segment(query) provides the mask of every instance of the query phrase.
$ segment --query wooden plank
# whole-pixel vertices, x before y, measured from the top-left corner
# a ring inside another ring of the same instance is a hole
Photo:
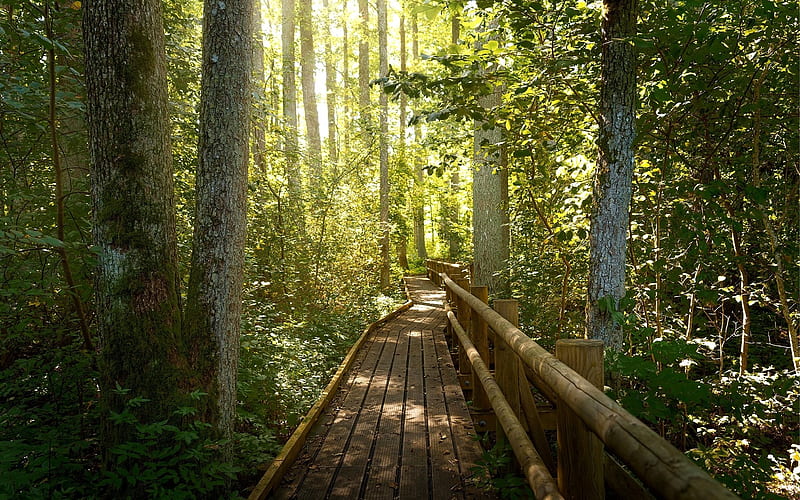
[[[403,413],[404,421],[402,447],[400,457],[400,483],[399,498],[429,498],[428,481],[428,450],[425,414],[425,403],[422,344],[422,330],[415,329],[409,332],[409,350],[408,373],[406,381],[405,398]]]
[[[365,499],[384,498],[389,492],[393,498],[393,489],[398,489],[397,476],[400,458],[403,409],[408,365],[409,335],[409,330],[404,329],[399,332],[395,354],[379,417],[377,430],[373,440],[373,449],[371,453],[366,485]]]
[[[449,498],[450,492],[457,492],[458,497],[463,498],[458,459],[454,446],[452,434],[441,374],[439,368],[433,330],[427,329],[422,332],[423,350],[426,416],[427,424],[427,435],[431,473],[431,498]]]
[[[400,472],[400,484],[399,499],[420,499],[433,498],[429,487],[427,459],[426,460],[426,465],[422,466],[410,465],[402,465]]]
[[[605,490],[603,475],[603,443],[570,408],[560,404],[558,414],[558,428],[557,432],[558,450],[557,464],[558,486],[567,498],[578,500],[603,499]],[[559,339],[556,343],[556,354],[559,360],[574,370],[601,390],[603,386],[603,365],[604,343],[599,339]]]
[[[458,464],[464,492],[468,498],[491,498],[492,496],[474,486],[470,480],[472,474],[470,470],[480,459],[483,451],[480,445],[475,439],[476,435],[468,409],[459,385],[457,376],[448,352],[444,339],[441,334],[433,333],[433,338],[436,351],[437,367],[440,373],[447,405],[449,420],[458,460]]]
[[[342,458],[342,471],[335,476],[330,495],[340,497],[355,498],[359,496],[361,489],[361,485],[365,478],[368,465],[383,403],[383,399],[389,382],[389,375],[395,356],[399,332],[394,328],[388,328],[386,339],[386,343],[375,371],[368,388],[358,419],[350,437],[349,445]]]
[[[357,420],[372,379],[386,345],[388,330],[380,329],[375,334],[369,354],[358,371],[353,382],[342,403],[342,408],[337,412],[320,449],[315,457],[319,457],[307,470],[306,476],[299,487],[298,492],[302,498],[309,494],[328,490],[346,451],[352,432]],[[325,466],[320,466],[320,461]]]
[[[377,322],[368,326],[350,350],[320,397],[307,414],[299,427],[295,431],[249,496],[249,500],[263,500],[277,485],[286,471],[298,455],[309,433],[327,405],[333,398],[340,385],[344,375],[350,367],[355,359],[358,352],[368,337],[377,327],[380,322],[387,321],[395,317],[412,306],[413,302],[409,300]]]

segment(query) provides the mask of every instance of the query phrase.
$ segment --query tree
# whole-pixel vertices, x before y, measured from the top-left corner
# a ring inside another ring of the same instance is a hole
[[[57,95],[55,45],[51,44],[47,51],[48,82],[49,94],[48,105],[49,109],[48,118],[48,126],[50,134],[55,181],[56,229],[56,236],[61,242],[65,242],[65,208],[64,179],[58,135],[56,100]],[[63,245],[56,248],[60,258],[62,270],[79,323],[84,347],[88,351],[93,351],[93,345],[83,303],[77,290],[76,285],[67,251]],[[53,22],[50,13],[50,6],[47,2],[44,7],[44,17],[47,38],[54,41]]]
[[[389,179],[388,136],[388,95],[381,90],[379,97],[380,113],[379,117],[380,135],[379,141],[380,157],[380,213],[381,235],[380,243],[381,263],[381,288],[385,289],[389,286],[390,274],[389,249],[390,239],[389,214]],[[379,63],[379,76],[384,79],[388,73],[387,10],[386,0],[377,0]]]
[[[198,377],[213,401],[207,411],[206,422],[216,423],[223,437],[231,438],[235,414],[246,222],[250,116],[253,5],[252,0],[228,0],[224,8],[216,1],[207,0],[204,6],[203,59],[201,90],[199,163],[196,179],[197,200],[191,269],[184,322],[190,347],[190,362],[198,371]]]
[[[509,256],[508,241],[504,234],[508,227],[504,225],[505,218],[503,214],[503,193],[508,191],[501,184],[506,179],[501,173],[502,169],[500,147],[502,136],[501,130],[495,125],[493,119],[476,121],[474,135],[473,202],[473,244],[474,284],[489,287],[489,292],[492,296],[506,289],[506,279],[501,276]],[[492,82],[490,93],[479,98],[479,104],[488,115],[501,104],[501,89]],[[476,51],[480,51],[483,45],[480,41],[476,45]],[[496,28],[496,21],[492,21],[492,26]]]
[[[312,13],[311,8],[313,3],[309,0],[300,2],[297,14],[300,34],[301,58],[301,80],[308,152],[312,173],[312,178],[319,179],[321,172],[321,146],[320,131],[315,84],[316,61],[314,49]]]
[[[425,224],[424,203],[423,199],[424,193],[424,178],[422,168],[419,159],[419,155],[415,154],[413,163],[414,171],[413,221],[414,240],[417,257],[423,261],[427,259],[427,252],[425,239]],[[412,12],[412,56],[415,60],[419,60],[419,52],[417,14]],[[414,138],[416,144],[420,144],[422,140],[421,124],[417,123],[414,126]]]
[[[253,33],[254,39],[252,55],[254,90],[255,99],[254,108],[251,119],[253,139],[253,149],[252,154],[254,163],[260,173],[265,173],[267,169],[266,158],[266,150],[267,138],[266,127],[268,119],[267,106],[267,95],[265,77],[264,50],[264,39],[262,27],[262,15],[261,0],[255,0],[254,9]]]
[[[178,286],[178,273],[164,41],[160,1],[127,2],[118,0],[96,0],[85,3],[84,28],[88,118],[92,183],[94,244],[98,250],[96,278],[96,301],[102,416],[102,437],[106,458],[111,460],[111,447],[132,438],[134,426],[114,423],[111,412],[122,413],[128,398],[118,387],[128,390],[133,396],[148,399],[146,403],[131,409],[140,422],[154,422],[167,419],[176,408],[181,397],[180,388],[185,388],[188,367],[184,354]]]
[[[323,0],[323,6],[326,14],[325,23],[327,31],[325,41],[325,55],[324,60],[325,64],[326,84],[326,102],[328,129],[328,153],[329,161],[335,163],[338,161],[338,149],[336,141],[337,134],[336,117],[337,98],[336,73],[335,75],[336,68],[331,40],[331,9],[328,0]],[[346,50],[343,49],[345,61],[347,58]],[[346,31],[342,36],[346,39]]]
[[[370,72],[369,53],[369,12],[367,0],[358,0],[359,22],[358,67],[359,107],[362,126],[365,130],[369,130],[370,114],[370,99],[369,76]]]
[[[619,308],[620,300],[625,295],[625,258],[634,162],[633,145],[635,134],[635,101],[636,93],[634,48],[628,41],[636,32],[637,0],[604,0],[602,26],[602,57],[600,103],[600,125],[598,141],[599,156],[594,178],[590,238],[589,278],[586,311],[586,337],[603,340],[608,348],[619,350],[622,345],[622,329],[614,314]]]
[[[300,188],[300,181],[297,166],[298,155],[297,116],[297,99],[295,65],[295,0],[282,0],[281,19],[282,86],[282,97],[284,125],[284,151],[287,163],[286,173],[290,190],[295,196]]]

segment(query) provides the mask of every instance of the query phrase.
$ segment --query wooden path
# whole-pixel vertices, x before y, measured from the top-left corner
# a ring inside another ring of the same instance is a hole
[[[442,306],[444,295],[427,278],[407,278],[407,285],[414,304],[410,309],[375,330],[362,347],[356,363],[347,375],[338,393],[310,435],[302,452],[271,498],[280,499],[434,499],[438,500],[486,498],[485,494],[472,485],[470,469],[483,452],[475,440],[473,427],[443,335],[446,318]]]

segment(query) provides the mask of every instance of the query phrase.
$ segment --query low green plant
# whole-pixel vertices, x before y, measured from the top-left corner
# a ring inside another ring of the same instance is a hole
[[[506,442],[499,442],[484,452],[481,457],[470,470],[473,480],[478,487],[496,493],[500,498],[512,500],[521,499],[533,499],[533,495],[526,481],[518,474],[510,472],[513,462],[511,448]]]
[[[119,444],[111,449],[113,467],[103,470],[103,477],[98,486],[107,493],[141,491],[149,498],[191,499],[219,494],[227,483],[235,479],[239,469],[222,459],[220,450],[227,442],[209,438],[210,424],[192,419],[198,410],[193,406],[178,407],[169,419],[157,422],[140,422],[132,410],[148,402],[147,398],[133,397],[127,401],[125,409],[119,413],[113,413],[111,419],[115,424],[132,425],[136,428],[135,439]],[[206,394],[196,391],[190,394],[192,401],[197,401]],[[129,390],[117,387],[117,393],[127,394]]]
[[[799,498],[800,469],[793,471],[793,457],[798,456],[796,439],[800,430],[800,417],[797,411],[797,402],[800,398],[800,379],[788,370],[755,366],[745,376],[730,370],[720,375],[712,371],[706,376],[701,369],[692,371],[687,368],[704,364],[700,343],[657,338],[653,341],[648,352],[632,355],[609,352],[607,356],[607,368],[613,375],[610,394],[635,416],[647,423],[663,436],[685,452],[724,485],[744,498],[775,499],[787,496]]]
[[[91,498],[98,465],[96,461],[98,449],[95,433],[99,416],[91,357],[79,349],[78,341],[60,348],[43,342],[29,345],[26,357],[19,357],[0,372],[0,479],[0,499],[15,498],[33,499],[44,498]],[[6,341],[21,340],[7,336]]]

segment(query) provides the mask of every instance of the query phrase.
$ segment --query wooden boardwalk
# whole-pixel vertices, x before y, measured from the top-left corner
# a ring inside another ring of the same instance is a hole
[[[310,435],[302,452],[271,498],[280,499],[461,499],[486,498],[485,494],[470,483],[470,469],[483,452],[474,438],[475,433],[443,335],[446,319],[442,306],[444,294],[427,279],[413,277],[406,280],[414,306],[375,330],[363,346],[355,364],[346,377],[338,393]]]

